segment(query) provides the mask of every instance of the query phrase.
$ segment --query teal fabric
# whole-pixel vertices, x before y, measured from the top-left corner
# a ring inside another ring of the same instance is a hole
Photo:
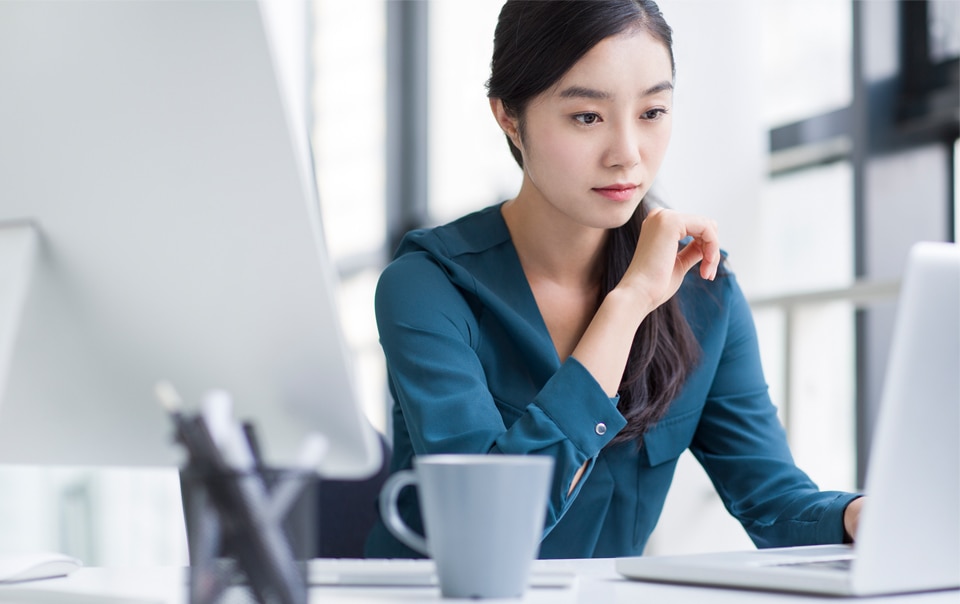
[[[626,422],[589,372],[572,357],[561,363],[525,278],[498,204],[438,228],[409,232],[380,278],[376,296],[376,314],[394,402],[392,471],[411,467],[413,456],[430,453],[478,453],[550,455],[556,463],[540,558],[614,557],[641,554],[661,512],[679,455],[689,447],[710,476],[725,504],[759,547],[842,542],[842,510],[856,495],[821,491],[794,463],[764,381],[752,317],[733,274],[727,270],[712,283],[690,274],[678,293],[681,306],[702,348],[701,360],[665,417],[645,435],[643,447],[630,443],[609,444]],[[368,539],[366,554],[372,557],[419,557],[400,543],[378,522]],[[401,513],[408,523],[423,532],[415,489],[406,489],[400,499]],[[567,494],[575,473],[588,459],[593,461],[573,492]]]

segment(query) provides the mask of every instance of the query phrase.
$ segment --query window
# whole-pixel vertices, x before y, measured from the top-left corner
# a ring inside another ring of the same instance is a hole
[[[486,95],[485,83],[489,75],[494,31],[502,0],[474,0],[470,2],[430,2],[430,47],[437,51],[429,53],[429,213],[434,221],[440,223],[513,196],[519,188],[521,173],[509,152],[507,144],[491,113]]]
[[[367,416],[378,430],[386,432],[385,375],[373,311],[373,292],[385,256],[386,238],[385,189],[386,173],[384,149],[386,134],[386,16],[385,3],[378,0],[312,0],[312,30],[310,54],[312,70],[311,104],[313,150],[327,246],[341,276],[339,305],[346,339],[352,353],[355,382]]]
[[[960,56],[960,4],[954,0],[934,0],[929,3],[928,25],[930,38],[929,51],[929,58],[932,63],[941,63]]]
[[[806,115],[781,113],[792,120],[788,124],[774,118],[770,123],[771,177],[770,194],[777,198],[785,194],[821,218],[815,244],[802,217],[780,215],[784,210],[767,198],[764,211],[785,229],[774,229],[765,235],[772,240],[767,270],[785,269],[792,283],[775,286],[780,291],[838,286],[835,271],[847,272],[848,278],[867,283],[899,278],[908,248],[917,240],[955,238],[955,191],[955,160],[951,161],[958,132],[957,3],[918,0],[895,2],[850,2],[843,10],[834,3],[796,3],[801,13],[810,6],[823,13],[850,10],[849,59],[850,96],[848,105],[836,93],[833,64],[816,65],[825,74],[823,80],[805,79],[800,69],[803,91],[786,82],[785,92],[810,96]],[[857,442],[857,482],[862,485],[893,319],[894,288],[885,300],[861,301],[853,312],[853,330],[837,307],[835,329],[828,330],[831,356],[839,349],[852,350]],[[790,314],[785,367],[793,370],[781,379],[792,408],[786,414],[794,448],[802,453],[807,432],[790,425],[811,409],[803,394],[807,363],[796,357],[804,347],[800,340],[817,328],[804,312]],[[843,166],[845,184],[823,182],[824,190],[809,189],[797,196],[796,179],[820,179],[830,170],[824,166]],[[791,1],[764,5],[774,20],[803,20],[802,14],[792,14]],[[822,275],[795,275],[798,254],[805,260],[817,260]],[[829,26],[819,23],[809,25],[827,37],[826,47],[834,47]],[[832,364],[824,367],[822,382],[832,382]],[[831,98],[836,104],[813,104],[814,99]],[[837,299],[850,299],[851,291],[837,292]],[[811,352],[810,368],[823,360]],[[786,98],[773,94],[771,101],[788,104]],[[839,205],[822,206],[824,195]],[[820,392],[817,399],[832,399],[833,394]],[[847,236],[837,229],[838,223],[846,223]],[[840,390],[848,387],[844,380],[834,382]],[[824,416],[825,425],[838,425]],[[834,254],[836,265],[827,261]],[[845,426],[847,419],[835,416]]]
[[[844,301],[800,306],[788,302],[790,294],[845,288],[853,284],[855,273],[853,171],[848,157],[852,144],[845,124],[850,116],[841,110],[852,103],[854,91],[852,74],[853,35],[851,3],[842,1],[790,1],[764,3],[764,121],[782,138],[804,138],[807,133],[787,125],[799,121],[810,130],[820,130],[823,135],[787,149],[776,148],[780,141],[773,135],[770,173],[763,191],[758,230],[762,257],[758,270],[756,297],[762,300],[779,299],[779,303],[754,302],[766,373],[798,464],[825,488],[853,490],[856,486],[855,447],[855,318],[853,305]]]
[[[844,0],[779,0],[762,4],[763,34],[762,46],[763,68],[763,84],[765,96],[764,119],[771,126],[789,123],[808,116],[825,112],[850,104],[853,94],[850,56],[852,44],[851,3]]]

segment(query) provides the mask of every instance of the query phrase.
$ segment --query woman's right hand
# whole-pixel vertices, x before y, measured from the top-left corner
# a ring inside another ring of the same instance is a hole
[[[647,315],[672,297],[679,288],[686,273],[697,263],[701,261],[700,276],[712,280],[716,275],[721,258],[716,223],[703,217],[658,208],[651,211],[643,222],[635,254],[620,283],[607,294],[590,324],[578,343],[572,354],[594,377],[608,395],[613,396],[618,390],[637,329]],[[678,243],[688,236],[693,240],[680,251]]]
[[[642,300],[646,300],[646,312],[649,313],[671,298],[679,288],[687,272],[700,261],[700,277],[710,280],[715,278],[721,260],[717,224],[712,220],[698,215],[686,214],[663,208],[653,208],[643,221],[637,247],[630,265],[617,287],[629,289]],[[692,236],[691,241],[680,250],[679,241]]]

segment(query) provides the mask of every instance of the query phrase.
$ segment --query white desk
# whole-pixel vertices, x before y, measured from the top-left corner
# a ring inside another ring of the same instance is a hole
[[[522,600],[509,600],[529,604],[689,604],[824,603],[823,597],[676,586],[627,581],[615,573],[613,559],[538,561],[536,567],[546,570],[571,570],[578,576],[573,586],[564,589],[548,588],[530,589]],[[180,567],[141,569],[83,568],[68,577],[15,586],[0,586],[0,601],[4,604],[138,604],[142,603],[185,604],[185,571]],[[397,588],[324,587],[311,589],[311,602],[327,604],[379,604],[432,602],[443,601],[437,588]],[[903,604],[960,604],[960,591],[951,591],[886,598],[856,598],[855,603],[884,602]]]

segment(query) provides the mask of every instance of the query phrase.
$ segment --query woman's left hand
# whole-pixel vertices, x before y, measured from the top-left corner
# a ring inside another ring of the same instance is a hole
[[[848,504],[844,511],[843,520],[844,528],[847,535],[851,541],[855,541],[861,512],[865,497],[859,497]]]

